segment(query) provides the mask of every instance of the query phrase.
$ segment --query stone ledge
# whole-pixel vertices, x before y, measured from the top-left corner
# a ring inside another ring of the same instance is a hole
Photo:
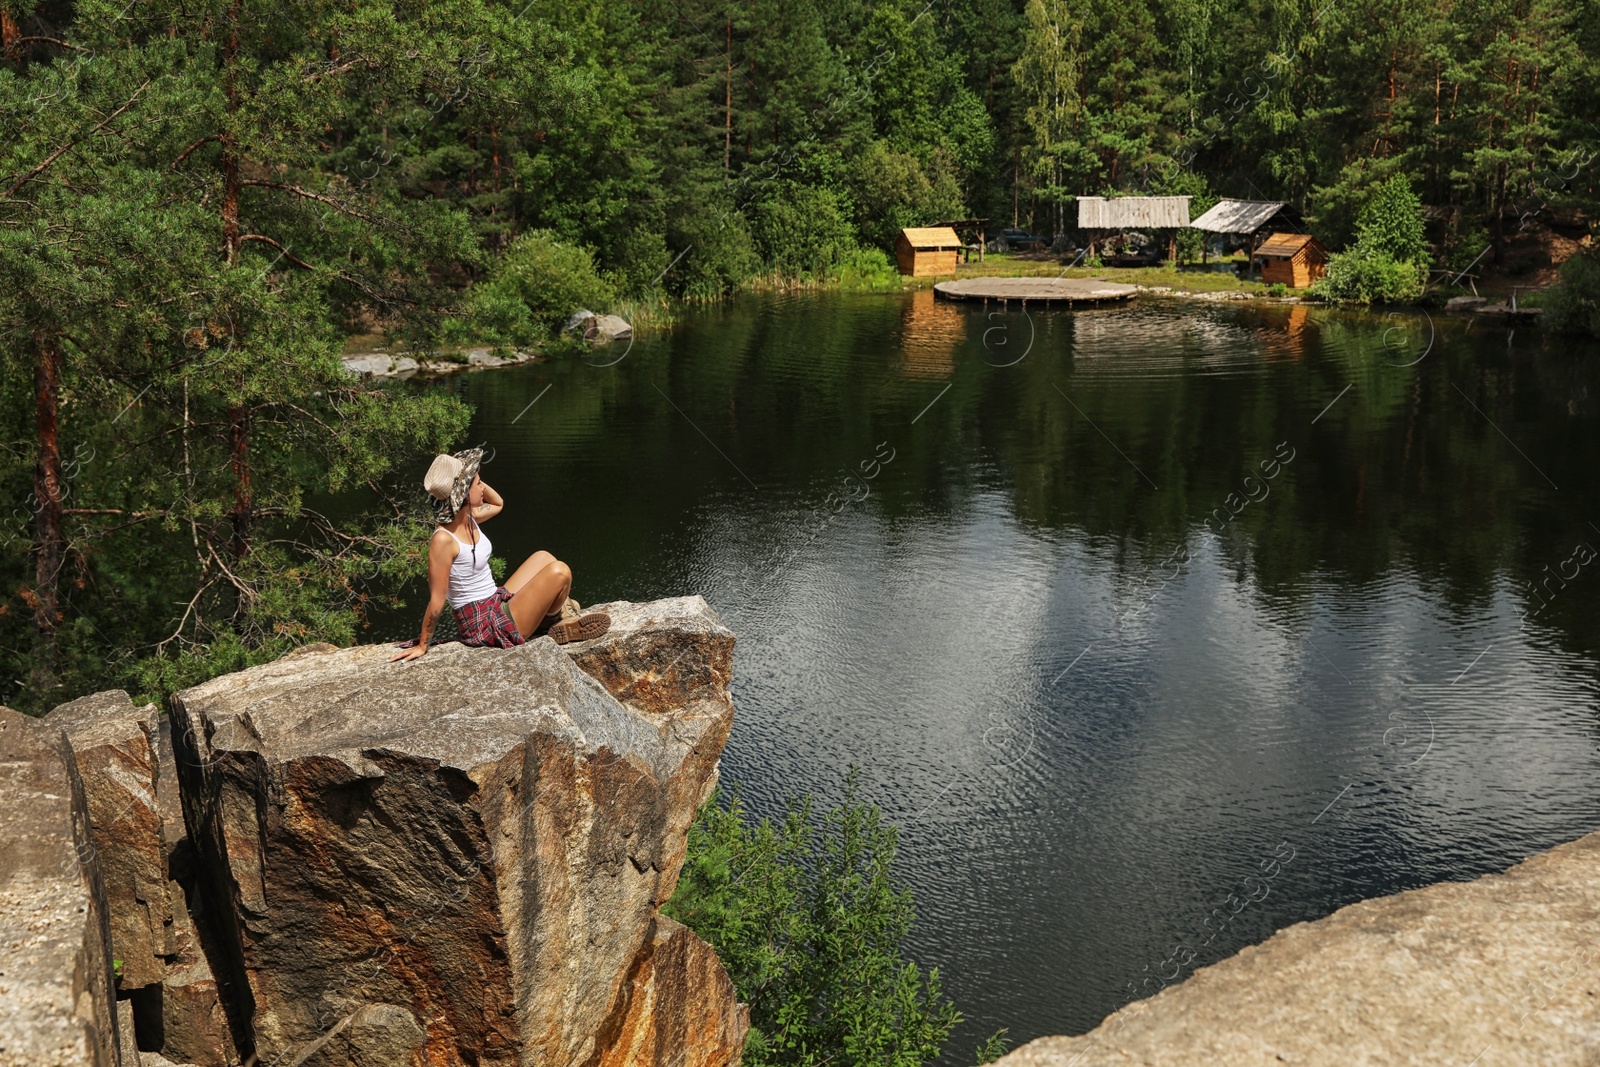
[[[997,1061],[1000,1067],[1274,1067],[1287,1063],[1372,1067],[1414,1065],[1589,1067],[1600,1062],[1600,832],[1528,859],[1505,872],[1466,882],[1449,882],[1349,905],[1320,920],[1294,924],[1146,1000],[1127,1005],[1084,1036],[1038,1038]]]
[[[107,919],[82,783],[63,731],[0,706],[0,895],[0,1067],[118,1067],[120,1056]]]

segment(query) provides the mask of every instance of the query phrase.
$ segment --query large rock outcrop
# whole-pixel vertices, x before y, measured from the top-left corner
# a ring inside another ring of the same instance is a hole
[[[172,919],[161,814],[157,805],[158,767],[152,740],[157,718],[155,706],[136,707],[125,692],[118,690],[93,694],[57,707],[45,722],[66,731],[84,787],[92,843],[97,855],[108,908],[108,921],[118,967],[118,986],[125,991],[161,982],[170,946]]]
[[[120,1060],[105,902],[82,783],[63,731],[0,706],[0,922],[0,1067],[118,1067]]]
[[[599,1063],[735,1064],[744,1026],[725,976],[688,930],[675,935],[656,914],[676,883],[694,810],[709,792],[733,716],[726,688],[733,638],[699,597],[651,605],[605,605],[619,625],[605,637],[564,649],[545,638],[506,651],[442,644],[411,665],[389,664],[390,647],[378,646],[297,655],[181,692],[172,698],[173,732],[189,825],[211,899],[220,901],[228,961],[262,1063],[575,1066]],[[697,1025],[662,1019],[662,1006],[732,1021],[708,1056]],[[639,1004],[655,1004],[651,1059],[617,1058],[613,1045],[639,1037]]]
[[[100,869],[118,990],[129,999],[121,1002],[132,1025],[122,1023],[125,1062],[136,1038],[173,1062],[201,1067],[228,1067],[242,1062],[194,919],[198,910],[194,862],[181,808],[169,723],[155,705],[135,706],[125,691],[113,690],[87,696],[57,707],[44,721],[66,732],[84,788],[92,846]]]
[[[1039,1038],[998,1060],[998,1067],[1274,1067],[1335,1062],[1343,1067],[1452,1064],[1482,1067],[1592,1067],[1600,1062],[1600,832],[1473,881],[1445,883],[1350,905],[1321,920],[1296,924],[1150,998],[1127,1005],[1084,1036]]]

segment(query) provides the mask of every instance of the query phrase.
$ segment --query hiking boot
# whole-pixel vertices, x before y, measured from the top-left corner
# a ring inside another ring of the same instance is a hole
[[[548,633],[555,624],[577,618],[581,615],[581,607],[575,599],[567,596],[560,609],[544,616],[534,630],[530,638],[542,636]]]
[[[611,623],[610,615],[602,612],[592,612],[572,618],[565,618],[551,626],[546,632],[557,644],[563,644],[587,640],[601,636],[609,630]]]

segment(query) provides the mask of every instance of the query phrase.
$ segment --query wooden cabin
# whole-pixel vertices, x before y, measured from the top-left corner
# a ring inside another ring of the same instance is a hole
[[[1292,288],[1305,288],[1326,273],[1327,252],[1320,242],[1310,234],[1280,233],[1272,234],[1254,250],[1254,260],[1260,271],[1261,281],[1268,284],[1282,283]]]
[[[957,270],[957,255],[963,248],[963,243],[953,228],[948,226],[929,227],[905,227],[896,238],[896,256],[900,275],[919,277],[923,276],[954,275]]]

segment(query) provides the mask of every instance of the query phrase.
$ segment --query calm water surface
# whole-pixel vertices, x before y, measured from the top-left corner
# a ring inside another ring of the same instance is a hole
[[[1600,724],[1596,713],[1600,524],[1600,356],[1531,331],[1408,316],[1158,302],[1102,312],[997,312],[938,304],[917,296],[772,296],[693,315],[676,331],[591,355],[422,386],[458,390],[478,408],[472,435],[498,450],[484,474],[510,502],[490,531],[500,554],[550,548],[574,565],[581,602],[702,593],[738,634],[734,689],[739,714],[722,766],[760,812],[777,813],[791,792],[837,799],[849,765],[903,833],[900,869],[918,900],[913,956],[938,968],[967,1019],[946,1059],[965,1064],[980,1037],[1004,1025],[1015,1040],[1085,1030],[1135,995],[1353,900],[1499,869],[1600,826]],[[384,628],[411,634],[411,615]]]

